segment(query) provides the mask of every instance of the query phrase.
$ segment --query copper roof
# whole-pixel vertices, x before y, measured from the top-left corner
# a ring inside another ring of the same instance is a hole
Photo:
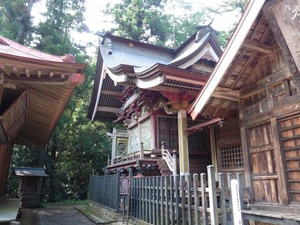
[[[202,89],[209,76],[209,72],[205,71],[200,71],[190,68],[201,59],[210,60],[216,62],[221,52],[216,40],[215,32],[208,27],[199,32],[196,32],[189,40],[176,50],[156,46],[114,36],[110,34],[105,34],[99,48],[97,67],[92,97],[87,118],[99,120],[105,120],[112,116],[117,109],[121,107],[122,103],[117,103],[118,98],[126,88],[131,87],[159,92],[164,91],[179,92],[186,91],[193,92],[194,95]]]

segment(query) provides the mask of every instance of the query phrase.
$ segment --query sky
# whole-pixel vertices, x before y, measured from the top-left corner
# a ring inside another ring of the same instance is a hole
[[[104,17],[101,13],[105,8],[108,3],[116,3],[122,0],[86,0],[86,4],[85,23],[89,27],[90,33],[82,34],[81,35],[75,34],[72,36],[76,37],[76,42],[84,44],[86,42],[92,42],[96,46],[98,45],[98,41],[99,37],[93,34],[98,31],[108,30],[112,27],[111,23],[107,22],[107,18]],[[232,13],[225,13],[227,14],[220,15],[213,18],[212,27],[218,31],[228,30],[234,22],[238,20],[236,14]],[[185,0],[190,2],[194,5],[193,9],[196,10],[204,6],[213,6],[221,3],[226,0]],[[37,3],[33,9],[32,14],[35,17],[34,22],[37,23],[42,19],[41,13],[46,12],[45,4],[45,0],[41,0],[41,1]],[[180,13],[180,11],[177,12]]]
[[[110,27],[112,25],[111,24],[104,22],[105,18],[102,18],[99,13],[100,11],[104,10],[105,7],[107,3],[116,3],[122,1],[120,0],[86,0],[86,23],[89,27],[91,31],[96,31],[101,29],[102,28]],[[212,27],[217,30],[220,31],[228,29],[233,22],[237,20],[237,18],[236,14],[232,13],[225,13],[227,14],[220,15],[215,17],[213,22]],[[192,8],[196,9],[205,6],[213,6],[221,3],[226,0],[188,0],[193,3],[194,7]],[[224,24],[224,18],[226,22]]]

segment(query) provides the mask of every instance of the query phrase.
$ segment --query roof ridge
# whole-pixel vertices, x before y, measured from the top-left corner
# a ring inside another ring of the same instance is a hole
[[[45,60],[59,62],[63,62],[63,60],[61,56],[57,56],[52,54],[46,53],[28,46],[26,46],[0,35],[0,44],[6,45],[11,47],[17,50],[27,54],[42,59],[40,60]]]

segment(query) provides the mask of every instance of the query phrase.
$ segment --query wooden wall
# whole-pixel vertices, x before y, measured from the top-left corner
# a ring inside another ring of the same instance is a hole
[[[5,190],[7,179],[8,172],[10,163],[11,155],[11,148],[7,145],[0,145],[0,196],[5,194]]]
[[[280,49],[278,47],[277,50],[261,59],[248,80],[247,86],[240,90],[241,98],[239,110],[240,112],[240,122],[242,141],[244,151],[246,182],[250,189],[252,203],[276,204],[286,206],[293,203],[300,203],[300,96],[289,71],[283,60]]]

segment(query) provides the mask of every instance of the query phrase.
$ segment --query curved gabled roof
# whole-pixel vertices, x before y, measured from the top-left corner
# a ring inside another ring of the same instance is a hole
[[[209,71],[191,69],[190,67],[200,60],[217,62],[221,53],[214,32],[210,27],[207,27],[197,32],[180,47],[176,50],[139,42],[124,38],[114,36],[111,34],[105,34],[100,44],[98,62],[97,68],[93,92],[88,117],[92,119],[96,118],[101,119],[99,113],[100,109],[117,112],[117,107],[110,106],[109,102],[113,102],[121,93],[108,96],[109,91],[107,84],[112,81],[116,86],[134,86],[141,89],[146,89],[156,91],[160,91],[167,87],[182,91],[186,90],[199,91],[208,79]],[[101,102],[104,96],[106,101]]]

